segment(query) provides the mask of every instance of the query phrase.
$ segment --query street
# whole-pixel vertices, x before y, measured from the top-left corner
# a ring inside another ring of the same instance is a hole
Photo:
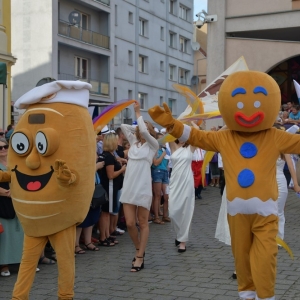
[[[187,244],[187,251],[183,253],[178,253],[174,243],[175,238],[170,223],[164,225],[150,224],[150,236],[145,257],[145,269],[137,273],[130,273],[131,261],[135,252],[127,232],[122,236],[118,238],[120,244],[113,247],[100,247],[100,251],[96,252],[88,251],[83,255],[76,255],[75,299],[84,299],[88,300],[97,299],[157,299],[162,300],[185,299],[207,299],[238,300],[236,280],[230,278],[234,269],[233,260],[230,247],[218,241],[214,237],[218,214],[221,202],[219,188],[208,187],[202,193],[202,200],[196,200],[196,204],[190,236],[190,240]],[[286,207],[286,215],[285,240],[293,252],[295,260],[292,260],[284,249],[279,249],[276,288],[276,300],[300,299],[300,268],[299,264],[300,250],[300,199],[290,189]],[[35,281],[31,291],[30,299],[44,300],[57,299],[57,265],[39,265],[40,272],[36,274]],[[12,290],[17,277],[18,264],[10,268],[12,276],[0,278],[0,299],[10,299]]]

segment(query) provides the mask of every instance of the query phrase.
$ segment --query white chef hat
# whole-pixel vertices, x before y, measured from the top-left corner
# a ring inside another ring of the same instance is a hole
[[[26,93],[22,96],[16,101],[14,107],[22,109],[27,108],[29,105],[37,103],[52,103],[59,102],[73,104],[88,108],[89,98],[89,91],[92,87],[89,83],[80,81],[59,80],[51,82],[45,84],[34,88]]]

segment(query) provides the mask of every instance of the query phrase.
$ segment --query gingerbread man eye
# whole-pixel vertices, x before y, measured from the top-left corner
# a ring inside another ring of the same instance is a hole
[[[259,108],[261,105],[260,101],[255,101],[254,103],[254,107],[257,108]]]
[[[237,105],[238,108],[241,109],[245,106],[244,105],[242,102],[238,102]]]

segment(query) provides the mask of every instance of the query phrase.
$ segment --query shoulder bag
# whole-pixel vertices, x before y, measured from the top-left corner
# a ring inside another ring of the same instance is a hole
[[[95,184],[95,188],[92,200],[90,205],[92,209],[94,209],[99,207],[102,205],[103,205],[109,201],[107,194],[105,190],[102,185],[101,185],[99,176],[97,172],[96,173]]]

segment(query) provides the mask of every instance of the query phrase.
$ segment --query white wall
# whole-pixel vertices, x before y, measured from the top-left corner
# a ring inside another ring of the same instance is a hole
[[[18,57],[18,63],[12,68],[12,100],[15,101],[26,92],[36,86],[36,84],[41,78],[53,76],[52,71],[51,58],[52,60],[52,0],[45,0],[41,1],[31,0],[22,1],[16,0],[12,0],[11,5],[12,19],[11,17],[12,33],[12,53]]]

